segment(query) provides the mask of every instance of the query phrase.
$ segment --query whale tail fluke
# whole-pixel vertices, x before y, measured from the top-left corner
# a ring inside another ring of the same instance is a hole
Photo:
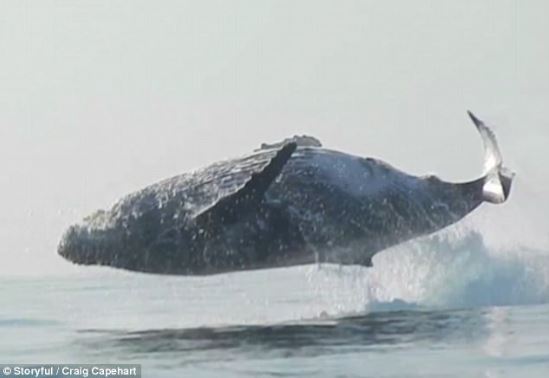
[[[505,202],[508,198],[515,173],[503,166],[503,161],[494,132],[472,113],[468,111],[469,116],[475,125],[480,134],[483,141],[485,154],[484,161],[484,184],[482,190],[483,200],[487,202],[498,204]]]

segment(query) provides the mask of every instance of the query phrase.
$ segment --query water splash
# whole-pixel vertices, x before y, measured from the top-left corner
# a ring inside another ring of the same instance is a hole
[[[448,231],[400,245],[376,255],[373,268],[322,266],[310,270],[310,283],[317,288],[317,294],[325,296],[332,313],[343,314],[364,311],[399,310],[419,307],[434,308],[452,308],[549,303],[549,255],[543,251],[524,248],[503,249],[489,246],[479,232],[465,228],[454,228]]]

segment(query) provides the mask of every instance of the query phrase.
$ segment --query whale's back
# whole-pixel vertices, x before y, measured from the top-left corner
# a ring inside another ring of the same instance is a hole
[[[224,160],[194,171],[182,174],[166,179],[123,197],[115,204],[110,212],[111,221],[122,221],[129,218],[136,218],[148,212],[158,212],[163,214],[164,218],[168,217],[185,221],[193,217],[219,200],[237,191],[249,180],[253,173],[260,171],[272,158],[275,154],[276,150],[262,150],[251,154],[236,158]],[[163,222],[169,220],[163,218]]]

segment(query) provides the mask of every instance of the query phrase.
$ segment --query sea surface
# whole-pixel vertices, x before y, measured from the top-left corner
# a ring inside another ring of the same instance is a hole
[[[549,256],[546,252],[522,249],[493,250],[485,246],[481,236],[475,232],[452,237],[433,237],[386,251],[374,257],[374,269],[323,265],[226,274],[207,277],[176,277],[139,274],[104,268],[82,268],[71,274],[53,277],[5,277],[0,279],[0,363],[140,363],[145,377],[549,377]]]

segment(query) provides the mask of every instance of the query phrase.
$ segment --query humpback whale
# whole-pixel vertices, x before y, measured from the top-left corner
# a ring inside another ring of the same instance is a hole
[[[354,264],[369,267],[375,254],[389,247],[417,237],[435,232],[460,220],[484,202],[499,204],[508,198],[514,174],[505,167],[493,131],[469,111],[470,117],[481,136],[485,150],[484,171],[481,177],[469,182],[456,183],[446,182],[432,175],[418,177],[405,173],[378,159],[360,157],[324,148],[316,138],[305,136],[292,137],[278,143],[263,144],[251,154],[219,162],[198,170],[167,179],[122,198],[110,209],[97,211],[66,231],[58,245],[58,254],[76,264],[101,265],[141,272],[182,275],[205,275],[236,271],[290,266],[314,263]]]

